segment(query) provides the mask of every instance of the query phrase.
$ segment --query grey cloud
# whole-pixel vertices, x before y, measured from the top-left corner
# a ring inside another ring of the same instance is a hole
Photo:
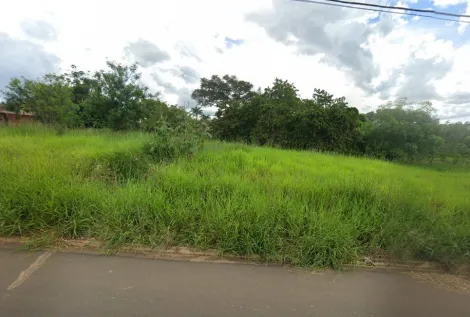
[[[179,105],[185,108],[191,108],[195,106],[196,104],[192,98],[191,99],[191,95],[192,91],[189,89],[185,87],[184,87],[180,89],[179,90],[177,94],[178,96],[178,105]]]
[[[300,53],[308,55],[324,54],[322,62],[341,69],[351,77],[356,86],[368,94],[378,93],[382,99],[389,99],[399,96],[404,96],[411,100],[417,101],[424,100],[442,100],[442,97],[438,95],[431,81],[442,78],[451,70],[452,62],[448,60],[424,59],[413,57],[406,65],[392,73],[390,77],[374,88],[372,81],[380,75],[380,70],[374,62],[372,52],[365,46],[372,35],[381,36],[386,36],[393,30],[395,22],[389,16],[381,15],[376,19],[369,20],[370,23],[363,23],[353,20],[357,18],[365,18],[364,12],[343,8],[325,6],[309,3],[296,3],[284,0],[273,0],[273,5],[271,9],[254,13],[247,15],[246,19],[264,28],[267,34],[272,38],[286,45],[295,45]],[[292,41],[292,36],[296,38],[296,42]],[[466,96],[454,96],[462,99]]]
[[[173,84],[162,79],[159,75],[155,73],[151,75],[159,87],[163,88],[164,93],[172,94],[178,96],[177,105],[187,108],[191,108],[195,106],[195,104],[191,97],[192,91],[186,87],[180,88],[175,87]]]
[[[180,77],[186,82],[191,84],[196,83],[199,81],[200,77],[199,73],[195,70],[192,68],[188,66],[182,66],[174,70],[170,71],[176,76]]]
[[[198,56],[196,52],[193,48],[186,45],[182,43],[178,43],[177,46],[178,49],[182,56],[190,57],[196,59],[198,62],[202,62],[202,59]]]
[[[452,69],[452,60],[424,59],[413,57],[409,62],[401,68],[394,71],[388,79],[380,84],[376,89],[380,94],[380,99],[392,99],[395,97],[406,97],[409,102],[430,101],[439,101],[444,104],[438,108],[438,112],[441,120],[464,121],[469,116],[470,102],[470,92],[461,92],[444,97],[438,94],[431,81],[441,79]],[[405,79],[401,81],[396,93],[392,93],[392,88],[397,87],[399,78]]]
[[[200,77],[200,76],[198,72],[192,68],[188,66],[182,66],[180,69],[186,82],[191,83],[195,83],[199,81]]]
[[[220,48],[216,47],[213,49],[215,49],[217,53],[222,54],[223,54],[223,50]]]
[[[13,77],[23,76],[34,79],[40,77],[46,73],[55,72],[60,59],[56,56],[47,52],[39,45],[23,40],[19,40],[12,38],[6,33],[0,32],[0,61],[0,91],[9,83],[9,80]]]
[[[447,104],[443,106],[440,110],[440,114],[439,116],[441,120],[460,121],[464,122],[466,121],[470,121],[470,102],[466,104],[454,105]]]
[[[463,118],[469,118],[470,116],[470,111],[468,111],[468,109],[470,106],[470,104],[467,105],[469,106],[463,109],[458,109],[461,111],[455,111],[449,114],[443,115],[440,118],[440,119],[445,120],[453,120],[462,121],[466,120]]]
[[[435,88],[430,81],[434,79],[441,79],[452,69],[452,61],[447,60],[427,59],[413,58],[405,66],[400,69],[395,70],[390,77],[386,81],[381,83],[376,89],[379,92],[382,99],[387,99],[392,96],[391,91],[392,88],[397,86],[398,79],[402,77],[405,79],[401,84],[396,93],[397,96],[402,97],[406,97],[411,101],[436,100],[440,100],[443,98],[436,92]]]
[[[178,90],[173,84],[162,79],[158,74],[154,73],[151,75],[153,79],[154,79],[158,86],[163,88],[165,92],[172,94],[177,94]]]
[[[372,24],[366,24],[350,20],[364,15],[364,12],[342,8],[318,5],[310,3],[295,3],[291,1],[273,0],[273,10],[265,11],[248,15],[247,20],[262,26],[272,38],[287,45],[292,44],[289,38],[291,34],[299,40],[297,44],[300,53],[312,55],[320,53],[325,53],[324,62],[346,70],[350,74],[356,85],[371,93],[370,83],[379,73],[373,62],[372,54],[368,48],[362,46],[374,32],[389,33],[390,25],[387,21],[378,27]]]
[[[382,15],[380,19],[375,25],[375,26],[381,35],[384,36],[388,35],[393,29],[395,21],[394,22],[390,16],[384,16]]]
[[[414,81],[410,79],[411,80],[407,80],[405,84],[400,87],[395,95],[402,97],[406,97],[411,102],[416,102],[430,100],[440,100],[441,98],[439,94],[438,95],[434,87],[434,86],[429,83],[419,82]]]
[[[57,39],[57,33],[55,29],[52,25],[47,22],[39,20],[23,20],[20,25],[23,32],[29,36],[40,40],[47,41],[52,41]]]
[[[188,66],[178,66],[173,68],[167,69],[160,68],[160,70],[164,72],[168,72],[177,77],[179,77],[183,79],[186,83],[191,84],[197,83],[199,81],[200,77],[199,73],[194,69]]]
[[[374,90],[378,92],[381,99],[390,99],[392,96],[392,89],[397,86],[397,81],[400,75],[400,71],[396,70],[395,70],[386,81],[382,81]]]
[[[444,105],[440,108],[441,114],[440,118],[444,120],[459,121],[470,121],[470,92],[458,92],[446,97],[444,101]]]
[[[463,104],[470,104],[470,92],[458,92],[460,93],[456,93],[450,96],[447,100],[450,104],[462,105]]]
[[[163,61],[169,60],[170,58],[169,54],[159,48],[154,44],[148,41],[141,39],[136,41],[129,44],[125,49],[126,54],[132,55],[139,64],[144,67],[149,67]]]

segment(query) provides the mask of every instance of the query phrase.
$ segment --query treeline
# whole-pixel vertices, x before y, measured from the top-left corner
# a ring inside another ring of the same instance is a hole
[[[108,61],[106,70],[102,70],[92,73],[80,71],[73,65],[70,71],[59,75],[55,74],[47,74],[43,78],[35,80],[24,78],[13,78],[3,93],[6,108],[17,113],[24,111],[33,113],[38,120],[44,124],[55,127],[60,135],[68,128],[81,128],[110,129],[116,131],[141,130],[151,132],[153,137],[144,145],[143,153],[155,161],[168,161],[183,156],[190,156],[202,147],[204,140],[209,136],[207,125],[203,122],[195,119],[183,108],[165,103],[158,98],[158,94],[150,93],[148,87],[141,84],[137,63],[130,66]]]
[[[59,75],[55,74],[47,74],[42,79],[13,78],[3,92],[6,109],[19,113],[21,110],[33,113],[40,122],[49,125],[68,128],[106,128],[114,130],[154,130],[159,123],[164,122],[176,127],[180,123],[191,119],[188,113],[180,107],[169,105],[158,98],[158,94],[151,94],[148,88],[140,83],[140,74],[135,63],[130,66],[108,61],[106,70],[102,70],[92,73],[80,71],[73,64],[70,71]]]
[[[210,133],[213,137],[224,140],[294,149],[327,151],[352,155],[365,155],[395,161],[419,162],[436,160],[469,163],[470,151],[470,123],[440,123],[430,102],[411,104],[402,99],[379,106],[377,110],[364,114],[348,104],[344,97],[335,97],[324,90],[315,89],[311,98],[304,99],[300,97],[295,86],[287,81],[276,79],[270,87],[255,90],[253,84],[228,75],[201,79],[200,87],[191,94],[197,106],[190,110],[162,102],[157,94],[152,94],[141,82],[137,64],[128,66],[108,61],[107,69],[92,73],[80,71],[74,65],[69,72],[61,74],[47,74],[42,79],[13,78],[3,93],[7,109],[17,112],[24,111],[32,112],[41,122],[59,128],[106,128],[114,130],[136,130],[153,131],[157,136],[153,145],[148,147],[159,157],[162,151],[178,152],[180,147],[191,149]],[[215,116],[210,117],[203,111],[210,107],[216,110]],[[159,148],[156,144],[170,138],[174,142]]]
[[[222,77],[202,78],[200,87],[193,92],[192,97],[200,107],[213,107],[217,109],[215,117],[211,122],[212,133],[218,138],[230,141],[240,141],[257,144],[296,149],[310,149],[355,155],[365,155],[390,160],[414,162],[431,161],[437,158],[443,161],[450,160],[455,163],[461,161],[468,162],[470,155],[470,122],[440,124],[431,103],[408,104],[405,98],[379,106],[376,111],[362,114],[354,107],[349,106],[344,97],[336,98],[324,90],[315,89],[311,99],[303,99],[299,97],[298,91],[292,83],[278,79],[268,88],[255,90],[251,83],[227,75]]]

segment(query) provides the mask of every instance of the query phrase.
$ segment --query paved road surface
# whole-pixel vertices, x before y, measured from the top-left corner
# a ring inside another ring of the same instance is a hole
[[[322,317],[343,316],[385,316],[470,317],[470,294],[444,290],[419,281],[403,273],[370,272],[360,271],[345,273],[314,273],[277,267],[246,265],[183,262],[124,257],[112,257],[78,254],[54,253],[49,257],[43,253],[29,254],[0,249],[0,317],[23,317],[42,316],[46,317],[137,316],[283,316],[318,316]]]

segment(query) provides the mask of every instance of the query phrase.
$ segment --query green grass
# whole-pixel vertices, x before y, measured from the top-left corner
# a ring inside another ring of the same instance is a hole
[[[441,172],[429,169],[398,165],[367,159],[212,142],[191,159],[184,159],[168,164],[153,164],[140,151],[150,136],[138,133],[121,134],[91,131],[69,131],[58,137],[53,130],[37,127],[0,128],[0,235],[34,235],[53,232],[58,236],[70,238],[94,238],[108,242],[110,246],[131,242],[155,247],[183,245],[241,255],[258,255],[266,260],[301,265],[337,268],[367,254],[383,254],[398,259],[413,259],[437,261],[451,265],[470,263],[470,172]]]

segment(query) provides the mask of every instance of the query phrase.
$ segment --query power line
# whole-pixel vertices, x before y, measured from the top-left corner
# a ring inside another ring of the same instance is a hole
[[[446,21],[462,23],[470,23],[470,21],[452,19],[437,17],[434,16],[415,13],[407,12],[400,12],[387,10],[368,8],[359,7],[351,5],[338,4],[319,1],[311,0],[293,0],[291,1],[300,2],[318,4],[322,5],[339,7],[346,8],[351,8],[359,10],[376,12],[396,14],[422,17],[439,20]],[[328,0],[323,0],[326,1],[330,1]]]
[[[459,17],[459,18],[463,17],[470,18],[470,15],[465,15],[446,12],[431,10],[433,9],[422,9],[410,8],[399,6],[390,6],[360,2],[353,1],[339,0],[323,0],[325,1],[344,4],[350,5],[354,5],[370,7],[386,9],[392,9],[408,11],[416,12],[433,14],[438,15],[442,15],[455,17]]]

